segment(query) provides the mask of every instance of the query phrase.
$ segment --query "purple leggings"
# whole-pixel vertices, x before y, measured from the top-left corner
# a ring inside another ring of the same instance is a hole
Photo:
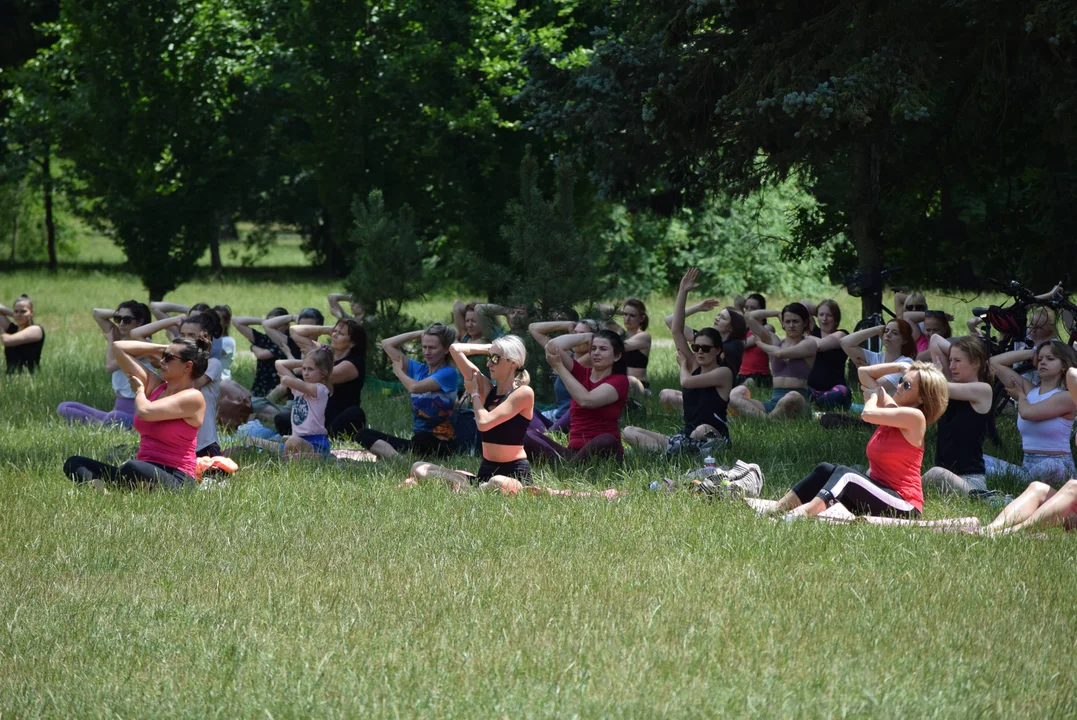
[[[57,414],[70,424],[79,423],[107,425],[116,424],[128,429],[132,429],[135,410],[134,400],[117,395],[114,408],[111,412],[102,411],[77,402],[63,402],[57,408]]]
[[[534,413],[529,425],[529,430],[539,434],[544,434],[549,431],[552,432],[560,431],[569,432],[571,411],[567,411],[556,421],[552,421],[538,412]]]
[[[561,460],[574,463],[586,462],[593,457],[608,457],[614,459],[620,464],[623,460],[623,451],[619,437],[609,434],[605,434],[597,436],[588,441],[583,447],[574,450],[560,445],[543,433],[529,429],[524,438],[524,446],[530,460],[534,461],[540,458],[552,461]]]

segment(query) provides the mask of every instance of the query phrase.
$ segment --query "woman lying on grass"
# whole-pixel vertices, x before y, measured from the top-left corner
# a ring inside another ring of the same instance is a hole
[[[693,267],[683,277],[676,300],[671,329],[680,369],[680,380],[683,390],[684,430],[670,437],[642,428],[631,426],[623,430],[624,439],[628,444],[638,448],[670,454],[685,452],[712,452],[712,445],[725,445],[729,440],[726,413],[733,381],[732,371],[721,364],[722,339],[719,331],[713,328],[705,328],[695,333],[691,345],[686,339],[684,326],[686,301],[689,292],[697,287],[698,269]]]
[[[115,341],[113,350],[117,365],[127,373],[135,395],[135,411],[134,428],[141,437],[136,459],[117,467],[82,456],[70,456],[64,464],[64,473],[76,483],[93,482],[98,488],[105,481],[136,487],[176,489],[194,485],[196,468],[196,439],[205,414],[206,404],[202,394],[194,385],[206,370],[209,360],[209,338],[190,339],[178,338],[166,345],[126,340]],[[135,357],[157,355],[161,362],[160,376],[149,372]]]
[[[132,330],[147,323],[150,318],[149,308],[144,304],[134,300],[121,302],[116,309],[100,308],[92,310],[92,316],[100,328],[106,340],[105,371],[110,374],[112,388],[115,396],[113,409],[109,411],[100,410],[78,402],[69,401],[63,402],[57,407],[57,414],[69,423],[83,423],[99,425],[118,425],[129,430],[132,426],[135,414],[134,399],[135,395],[125,372],[116,361],[113,346],[116,341],[129,339]]]
[[[946,409],[948,400],[946,379],[935,366],[917,362],[910,365],[896,363],[861,367],[858,372],[865,397],[863,420],[879,426],[865,449],[870,467],[867,476],[845,466],[822,463],[792,488],[769,512],[788,512],[787,518],[817,515],[839,501],[855,514],[888,515],[907,519],[919,516],[923,509],[921,467],[927,426],[936,421]],[[881,386],[880,378],[893,373],[901,376],[892,399]]]
[[[291,426],[292,434],[284,436],[282,442],[250,437],[246,439],[248,444],[281,453],[288,457],[327,457],[330,453],[330,445],[326,427],[326,409],[332,393],[330,379],[334,369],[334,352],[327,346],[318,346],[306,353],[301,360],[277,360],[275,364],[282,385],[292,390],[294,397],[291,413]],[[301,368],[303,378],[299,379],[293,372]]]
[[[464,377],[465,387],[471,398],[482,447],[483,458],[476,477],[425,462],[416,462],[412,467],[412,477],[417,480],[438,477],[449,481],[455,489],[466,487],[470,481],[481,489],[495,488],[505,492],[518,492],[523,486],[531,484],[531,472],[523,442],[534,412],[534,392],[529,386],[529,375],[525,369],[526,351],[522,340],[514,335],[505,335],[488,344],[454,343],[449,349],[457,368]],[[468,355],[485,355],[490,378],[483,375],[469,359]]]
[[[1055,525],[1063,525],[1068,531],[1077,528],[1077,480],[1071,478],[1059,490],[1041,481],[1033,481],[1023,493],[1005,507],[995,520],[982,530],[987,533],[1010,533],[1026,528],[1039,528]],[[1066,387],[1071,400],[1077,405],[1077,368],[1069,368],[1066,374]]]

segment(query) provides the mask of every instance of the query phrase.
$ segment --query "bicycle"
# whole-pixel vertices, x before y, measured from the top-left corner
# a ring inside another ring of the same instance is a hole
[[[847,277],[844,284],[848,293],[851,297],[861,297],[864,293],[878,291],[880,295],[885,285],[885,279],[890,275],[900,272],[903,268],[899,266],[881,270],[873,276],[868,275],[859,270]],[[886,325],[890,319],[896,319],[896,313],[885,305],[881,304],[879,311],[863,316],[854,327],[854,332],[874,327]],[[873,352],[880,352],[882,348],[882,337],[873,337],[862,343],[862,347]]]

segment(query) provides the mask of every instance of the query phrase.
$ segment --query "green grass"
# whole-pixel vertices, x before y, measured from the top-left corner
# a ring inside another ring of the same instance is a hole
[[[759,521],[743,506],[644,491],[650,480],[685,473],[694,463],[631,454],[623,470],[604,465],[579,471],[538,469],[537,481],[559,487],[618,487],[632,491],[619,501],[452,494],[438,484],[400,491],[407,463],[341,467],[252,456],[226,490],[175,494],[114,492],[106,496],[72,486],[59,469],[69,453],[102,457],[135,439],[125,432],[62,426],[53,411],[63,399],[108,406],[111,392],[102,368],[103,343],[87,309],[143,294],[130,276],[68,271],[0,274],[0,296],[31,292],[48,335],[43,369],[34,377],[0,378],[0,715],[127,716],[712,716],[716,715],[1065,716],[1075,715],[1077,539],[1053,530],[1047,542],[1020,537],[994,539],[870,527]],[[864,432],[827,432],[808,422],[773,424],[740,421],[733,426],[735,456],[759,463],[767,473],[766,495],[777,496],[821,460],[863,464]],[[326,284],[282,281],[278,283],[215,281],[185,285],[170,300],[229,302],[238,313],[259,313],[276,304],[325,307]],[[402,433],[408,425],[408,402],[370,391],[363,402],[376,426]],[[927,516],[993,515],[988,505],[928,495]],[[656,389],[675,382],[671,349],[662,342],[651,364]],[[449,299],[434,297],[410,310],[422,320],[445,319]],[[651,403],[646,424],[668,432],[679,422]],[[1019,455],[1013,421],[1007,418],[1005,458]],[[250,381],[254,359],[242,354],[234,366],[240,380]],[[653,314],[668,310],[669,300],[655,299]],[[474,470],[476,460],[461,457],[453,464]],[[659,321],[655,337],[669,339]]]

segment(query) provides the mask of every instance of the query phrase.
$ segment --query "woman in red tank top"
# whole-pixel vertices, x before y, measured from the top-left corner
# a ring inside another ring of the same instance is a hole
[[[207,339],[194,340],[179,338],[166,345],[135,341],[116,341],[113,345],[114,357],[120,368],[126,372],[135,395],[135,413],[134,428],[141,435],[137,458],[117,467],[89,458],[78,456],[69,457],[64,465],[64,473],[75,482],[90,482],[99,488],[105,480],[133,487],[154,487],[177,488],[193,485],[196,459],[195,448],[198,430],[203,421],[206,407],[202,393],[193,387],[195,380],[203,375],[208,364],[210,344]],[[152,355],[160,357],[160,376],[148,372],[135,358]]]
[[[863,421],[879,426],[868,444],[866,452],[870,467],[867,475],[845,466],[821,463],[778,502],[771,512],[788,512],[787,518],[816,515],[839,501],[853,512],[859,514],[915,517],[923,511],[921,471],[926,429],[942,415],[948,403],[948,386],[945,376],[933,365],[917,362],[912,364],[892,363],[862,367],[858,371],[865,398]],[[879,383],[880,378],[893,373],[902,373],[894,396],[890,397]]]

